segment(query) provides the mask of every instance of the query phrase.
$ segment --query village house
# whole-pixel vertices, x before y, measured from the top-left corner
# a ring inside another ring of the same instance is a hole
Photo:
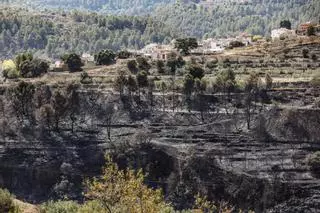
[[[191,51],[191,53],[196,54],[216,54],[224,52],[225,49],[230,47],[230,43],[233,41],[237,41],[241,42],[246,46],[250,45],[252,43],[251,38],[252,36],[246,33],[241,33],[236,37],[222,38],[218,39],[210,38],[199,42],[199,46],[198,48]]]
[[[202,49],[202,52],[205,54],[216,53],[220,53],[224,51],[224,47],[222,43],[215,39],[211,38],[209,38],[209,39],[201,41],[199,45]]]
[[[287,39],[291,39],[296,37],[296,34],[294,30],[290,30],[285,28],[278,28],[280,29],[275,29],[271,31],[271,37],[273,41],[276,40]]]
[[[243,32],[244,33],[240,33],[236,38],[237,41],[241,41],[245,46],[251,45],[252,44],[252,40],[253,36],[250,34]],[[255,37],[257,37],[256,35]]]
[[[210,39],[203,40],[199,42],[198,48],[191,50],[191,53],[194,54],[215,54],[222,53],[225,49],[225,48],[229,47],[230,42],[234,39],[228,38],[224,39],[220,39],[208,38]]]
[[[306,22],[308,23],[303,23],[298,26],[297,31],[296,31],[298,35],[307,35],[308,28],[314,25],[312,22]]]
[[[137,53],[150,58],[154,60],[167,60],[169,54],[176,51],[172,45],[165,45],[153,43],[148,45],[147,45],[142,49],[139,51],[137,51]]]
[[[297,35],[304,36],[308,35],[308,30],[310,27],[314,27],[314,29],[315,35],[320,36],[320,23],[312,22],[305,22],[307,23],[303,23],[298,26],[296,31]]]
[[[83,53],[81,56],[81,58],[82,62],[86,65],[95,65],[94,60],[94,56],[88,53]]]
[[[50,70],[56,72],[68,71],[69,70],[67,65],[62,61],[61,60],[57,60],[56,62],[55,60],[55,63],[50,65]]]

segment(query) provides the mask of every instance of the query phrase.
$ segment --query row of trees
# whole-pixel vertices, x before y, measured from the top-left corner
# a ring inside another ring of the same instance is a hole
[[[79,126],[86,125],[86,128],[96,129],[98,125],[104,125],[107,130],[107,139],[111,141],[111,127],[117,114],[115,107],[115,102],[111,97],[107,97],[102,94],[92,91],[88,91],[85,96],[81,96],[78,89],[79,84],[68,84],[60,88],[53,88],[47,85],[40,85],[29,83],[22,81],[17,85],[12,87],[5,93],[0,101],[0,114],[3,116],[0,122],[1,126],[1,134],[4,138],[9,135],[13,136],[19,134],[19,130],[11,133],[12,129],[31,128],[33,133],[38,132],[47,137],[53,132],[68,131],[73,134]],[[86,109],[85,111],[80,109]]]
[[[128,61],[127,67],[131,74],[127,76],[124,71],[120,71],[115,80],[114,88],[120,93],[120,97],[122,98],[128,95],[130,101],[136,93],[140,102],[141,100],[141,92],[147,89],[147,99],[150,104],[151,108],[155,102],[153,95],[155,87],[161,94],[161,98],[159,95],[157,101],[161,102],[162,109],[166,110],[169,106],[174,112],[177,107],[177,103],[182,92],[183,96],[183,101],[188,111],[195,110],[199,112],[202,120],[205,121],[205,113],[212,109],[219,108],[219,101],[214,103],[209,100],[212,94],[208,94],[208,83],[205,78],[205,66],[199,63],[194,59],[187,63],[180,57],[173,53],[169,56],[167,61],[156,61],[155,65],[159,74],[168,74],[172,78],[160,81],[153,78],[148,77],[148,73],[151,67],[151,65],[146,58],[140,57]],[[272,79],[270,75],[266,74],[265,79],[265,83],[263,84],[260,77],[256,73],[251,73],[247,79],[242,83],[237,82],[235,73],[230,67],[217,74],[216,80],[212,84],[210,88],[211,92],[221,92],[220,99],[224,106],[226,113],[228,113],[230,109],[239,108],[246,114],[247,122],[247,127],[251,129],[252,116],[262,108],[260,103],[268,102],[267,91],[272,88]],[[180,73],[185,73],[181,87],[176,84],[176,72],[178,68]],[[168,100],[173,101],[168,105]]]
[[[34,58],[32,54],[30,53],[23,53],[17,55],[14,61],[12,60],[5,60],[3,63],[3,69],[2,73],[3,77],[11,79],[14,78],[22,77],[27,78],[37,77],[48,71],[49,67],[49,65],[47,61],[38,58]]]
[[[2,75],[6,78],[12,79],[20,77],[27,78],[32,78],[40,76],[43,74],[48,72],[49,68],[49,62],[38,58],[34,58],[34,57],[30,52],[27,52],[16,55],[15,60],[5,60],[2,66],[3,70]],[[130,52],[124,51],[120,51],[117,55],[111,50],[103,50],[94,56],[97,65],[109,65],[116,62],[116,57],[121,58],[127,58],[131,56]],[[85,65],[84,64],[80,56],[74,52],[70,54],[64,54],[61,58],[63,62],[67,65],[70,72],[82,71],[81,67]]]
[[[102,50],[98,53],[94,55],[94,58],[96,65],[110,65],[116,63],[116,59],[118,58],[123,59],[129,58],[132,54],[127,51],[121,51],[116,54],[112,50],[108,49],[104,50]],[[80,67],[84,66],[84,64],[80,56],[81,55],[79,55],[75,53],[70,53],[72,54],[64,54],[61,58],[66,65],[67,65],[70,72],[80,71],[83,69]]]
[[[9,93],[10,101],[12,104],[13,109],[18,121],[22,124],[28,121],[31,125],[35,125],[40,124],[41,127],[48,130],[54,130],[58,131],[60,127],[61,120],[66,117],[70,118],[71,126],[71,130],[73,131],[74,124],[77,118],[76,114],[79,113],[79,97],[76,91],[76,85],[69,85],[64,91],[60,90],[52,91],[49,86],[35,87],[32,83],[20,82],[17,86],[10,89]]]

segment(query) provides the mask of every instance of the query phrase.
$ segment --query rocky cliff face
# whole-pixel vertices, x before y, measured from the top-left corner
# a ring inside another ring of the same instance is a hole
[[[73,199],[81,199],[82,182],[85,177],[91,177],[99,174],[105,152],[111,153],[115,158],[121,167],[127,166],[142,168],[149,174],[146,181],[149,185],[163,187],[166,197],[178,208],[186,208],[192,202],[194,194],[200,191],[216,201],[227,201],[234,205],[243,209],[251,209],[257,212],[316,212],[320,207],[320,181],[308,169],[305,159],[311,153],[320,149],[319,133],[320,123],[320,110],[272,110],[261,113],[255,120],[251,131],[243,131],[244,119],[243,114],[230,114],[218,113],[205,115],[211,119],[202,124],[198,114],[181,111],[175,112],[148,112],[136,106],[129,108],[123,106],[115,95],[78,90],[79,100],[76,120],[72,119],[70,107],[61,117],[59,129],[55,129],[38,117],[51,118],[40,112],[40,107],[31,106],[35,121],[19,120],[13,109],[9,110],[12,103],[4,91],[2,98],[4,111],[9,112],[2,117],[0,148],[0,186],[9,189],[20,198],[33,202],[38,202],[67,196]],[[112,114],[108,108],[108,104],[112,104]]]

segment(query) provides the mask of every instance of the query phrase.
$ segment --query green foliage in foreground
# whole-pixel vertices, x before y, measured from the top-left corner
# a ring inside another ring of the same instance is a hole
[[[13,197],[9,192],[10,191],[6,190],[0,189],[0,212],[7,213],[18,213],[20,212],[19,207],[14,204]]]
[[[171,205],[165,201],[161,190],[149,188],[144,182],[145,176],[141,170],[135,171],[130,169],[122,170],[109,158],[107,156],[107,161],[106,165],[103,169],[103,173],[101,177],[86,181],[85,183],[87,187],[86,194],[87,201],[83,205],[70,201],[47,202],[41,206],[41,213],[110,213],[108,212],[117,213],[129,212],[134,213],[177,213]],[[206,197],[201,197],[199,194],[195,196],[194,210],[187,210],[180,212],[183,213],[196,212],[200,213],[209,212],[228,212],[228,210],[224,208],[219,211],[215,205],[211,202],[207,201]]]
[[[60,201],[56,202],[50,201],[41,206],[41,208],[40,212],[43,213],[77,213],[80,207],[81,206],[77,203],[73,201]]]

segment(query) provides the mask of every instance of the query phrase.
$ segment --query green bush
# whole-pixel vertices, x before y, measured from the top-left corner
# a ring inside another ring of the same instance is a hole
[[[320,151],[318,151],[312,154],[308,157],[308,164],[310,167],[311,171],[313,171],[315,173],[320,174]]]
[[[67,63],[68,68],[70,72],[81,71],[82,71],[82,68],[80,68],[84,65],[79,55],[78,55],[74,53],[70,54],[66,54],[61,57],[61,58],[66,65]]]
[[[88,76],[90,75],[86,72],[82,72],[80,78],[80,82],[83,84],[91,84],[93,81],[91,76]]]
[[[16,213],[20,212],[19,207],[14,204],[13,197],[9,192],[10,191],[6,190],[0,189],[0,212],[7,213]]]
[[[4,78],[15,79],[13,78],[18,78],[19,76],[19,72],[15,63],[13,60],[4,60],[2,64],[2,70],[3,68],[2,74]]]
[[[95,60],[97,65],[110,65],[116,62],[116,55],[112,50],[106,49],[108,50],[103,50],[99,52],[99,53],[95,55]]]
[[[246,45],[242,42],[240,41],[231,41],[229,45],[231,47],[229,48],[233,48],[242,47]]]
[[[10,79],[14,79],[19,77],[19,73],[18,70],[14,69],[6,69],[8,70],[3,70],[3,77]]]
[[[94,200],[95,201],[90,201],[85,203],[79,210],[78,213],[104,213],[108,212],[108,211],[102,203],[98,201]]]
[[[41,205],[40,210],[41,213],[77,213],[79,209],[79,204],[73,201],[60,201],[56,202],[50,201],[46,203]]]

